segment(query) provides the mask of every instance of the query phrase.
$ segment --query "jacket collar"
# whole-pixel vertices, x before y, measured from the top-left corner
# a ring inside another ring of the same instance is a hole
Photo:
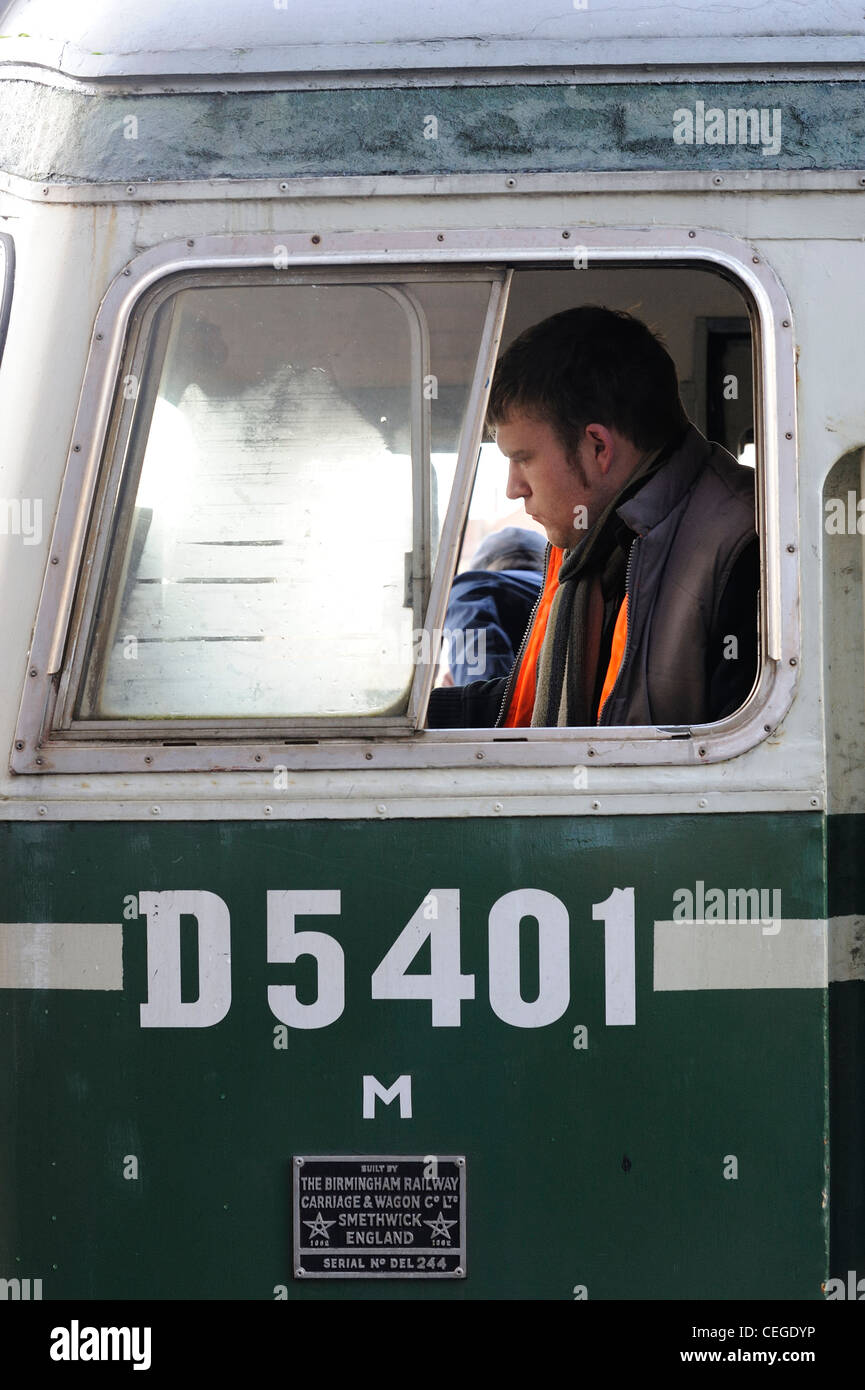
[[[712,452],[712,447],[696,426],[690,425],[668,458],[637,493],[616,510],[616,514],[636,534],[643,536],[665,519],[679,504],[690,491]]]

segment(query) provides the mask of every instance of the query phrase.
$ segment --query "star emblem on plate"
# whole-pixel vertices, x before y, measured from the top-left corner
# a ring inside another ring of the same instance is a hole
[[[456,1220],[445,1220],[442,1209],[434,1221],[424,1221],[431,1228],[431,1237],[434,1239],[440,1239],[450,1241],[449,1228],[456,1224]]]
[[[334,1221],[324,1221],[321,1211],[319,1211],[314,1221],[304,1220],[304,1224],[308,1225],[310,1229],[310,1239],[319,1238],[329,1240],[329,1228],[334,1224]]]

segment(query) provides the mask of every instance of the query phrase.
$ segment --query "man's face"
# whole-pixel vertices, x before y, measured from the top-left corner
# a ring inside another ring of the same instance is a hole
[[[603,509],[606,502],[605,478],[598,467],[591,447],[584,442],[573,465],[569,463],[564,449],[550,423],[513,411],[507,422],[496,427],[496,444],[510,462],[506,496],[513,500],[523,499],[527,514],[539,522],[553,545],[567,549],[576,545]]]

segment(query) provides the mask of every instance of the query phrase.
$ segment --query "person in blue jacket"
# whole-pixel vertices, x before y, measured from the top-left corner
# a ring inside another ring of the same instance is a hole
[[[450,676],[444,683],[462,686],[474,680],[485,680],[509,675],[540,591],[546,547],[545,538],[533,530],[512,526],[489,534],[472,557],[471,568],[457,575],[453,582],[445,620]]]

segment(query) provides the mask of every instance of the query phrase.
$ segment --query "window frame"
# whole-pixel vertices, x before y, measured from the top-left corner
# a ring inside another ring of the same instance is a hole
[[[411,286],[445,280],[490,286],[480,341],[500,315],[505,276],[496,270],[434,271],[342,268],[312,274],[272,268],[175,274],[151,287],[137,303],[131,316],[119,382],[133,378],[140,386],[133,397],[117,391],[84,558],[84,571],[95,578],[79,588],[71,616],[68,655],[59,679],[52,723],[55,737],[84,742],[100,737],[138,742],[152,737],[193,739],[249,735],[288,730],[300,738],[412,733],[428,701],[435,665],[415,661],[405,714],[270,716],[252,715],[83,718],[74,713],[88,681],[100,674],[94,669],[93,644],[98,634],[97,616],[102,590],[122,563],[160,378],[166,358],[168,324],[159,324],[161,309],[186,290],[299,285],[363,285],[383,291],[403,310],[411,344],[410,419],[413,508],[411,566],[412,631],[423,630],[433,581],[431,517],[431,407],[423,388],[430,371],[429,331],[423,306]],[[488,373],[487,353],[479,351],[467,397],[467,415]]]
[[[15,273],[15,245],[10,233],[0,231],[0,365],[2,363],[11,312]]]
[[[93,595],[92,547],[109,543],[106,525],[91,525],[91,509],[116,469],[116,405],[131,324],[146,292],[170,279],[225,270],[273,270],[275,236],[208,237],[160,245],[135,258],[110,285],[95,322],[28,667],[11,762],[13,772],[162,770],[181,771],[247,770],[271,763],[299,768],[351,768],[372,756],[379,767],[460,767],[482,757],[488,766],[627,765],[674,765],[725,760],[745,752],[771,734],[794,698],[799,658],[795,388],[792,315],[784,288],[753,246],[721,233],[689,228],[531,230],[327,234],[316,247],[301,233],[279,237],[287,275],[320,270],[369,283],[379,273],[394,283],[422,265],[446,278],[497,271],[501,280],[491,290],[424,626],[440,633],[479,448],[490,378],[506,310],[511,273],[522,264],[540,267],[574,260],[576,239],[581,257],[593,266],[687,266],[721,273],[741,291],[752,326],[758,526],[761,542],[761,668],[756,686],[745,706],[717,725],[664,728],[637,726],[578,729],[500,729],[430,730],[422,727],[433,676],[432,666],[416,676],[407,718],[397,723],[382,715],[344,721],[236,716],[222,719],[84,721],[76,728],[58,729],[56,709],[65,714],[79,689],[69,678],[80,652],[82,595]]]

